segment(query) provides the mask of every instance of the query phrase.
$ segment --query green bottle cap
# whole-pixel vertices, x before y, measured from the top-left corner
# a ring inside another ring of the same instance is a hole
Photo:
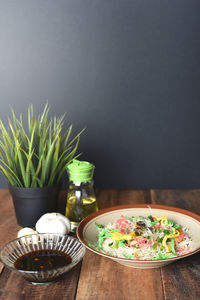
[[[73,183],[90,182],[92,181],[94,170],[95,166],[91,163],[86,161],[80,161],[76,159],[74,159],[67,167],[68,174],[69,176],[69,180],[73,182]]]

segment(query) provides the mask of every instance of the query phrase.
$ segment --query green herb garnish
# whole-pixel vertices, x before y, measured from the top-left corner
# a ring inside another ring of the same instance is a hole
[[[120,246],[125,247],[126,247],[126,240],[120,240],[119,242]]]
[[[95,222],[95,224],[98,228],[99,229],[103,229],[104,227],[104,225],[100,224],[99,224]]]
[[[152,222],[153,222],[153,218],[150,214],[148,217],[148,219]]]
[[[166,236],[167,235],[171,232],[168,230],[163,230],[163,232]]]

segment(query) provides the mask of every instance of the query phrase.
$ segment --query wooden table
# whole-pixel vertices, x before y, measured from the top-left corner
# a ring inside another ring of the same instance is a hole
[[[144,270],[136,269],[125,267],[113,261],[95,254],[87,250],[82,262],[65,275],[63,279],[48,286],[34,286],[27,282],[20,276],[12,272],[0,265],[0,300],[30,300],[35,299],[40,300],[53,299],[60,300],[64,299],[69,300],[141,300],[164,300],[162,299],[173,300],[200,299],[200,253],[178,261],[160,269]],[[146,203],[163,204],[180,207],[194,212],[200,214],[200,190],[113,190],[100,190],[96,192],[100,209],[116,205],[132,203]],[[0,247],[7,242],[16,237],[16,233],[20,228],[16,222],[12,201],[10,196],[8,190],[0,190]],[[65,204],[66,190],[60,196],[59,211],[63,212]]]

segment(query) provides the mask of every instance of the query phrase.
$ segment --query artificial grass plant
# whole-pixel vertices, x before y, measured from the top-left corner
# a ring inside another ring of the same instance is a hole
[[[6,128],[0,119],[0,170],[12,186],[15,186],[29,188],[34,188],[55,185],[59,183],[67,166],[73,158],[80,156],[78,155],[75,156],[79,143],[80,136],[83,130],[78,133],[75,137],[72,137],[72,125],[69,126],[63,134],[64,116],[59,117],[49,118],[49,107],[47,103],[42,113],[37,115],[36,114],[33,109],[33,105],[30,105],[28,109],[28,127],[26,131],[23,122],[22,116],[21,114],[18,120],[14,111],[11,107],[12,118],[8,118],[8,128]]]

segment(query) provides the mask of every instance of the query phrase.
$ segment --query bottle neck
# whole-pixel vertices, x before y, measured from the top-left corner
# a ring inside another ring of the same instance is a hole
[[[93,186],[93,179],[92,181],[88,182],[90,181],[77,182],[69,181],[69,186],[78,187],[79,187]]]

